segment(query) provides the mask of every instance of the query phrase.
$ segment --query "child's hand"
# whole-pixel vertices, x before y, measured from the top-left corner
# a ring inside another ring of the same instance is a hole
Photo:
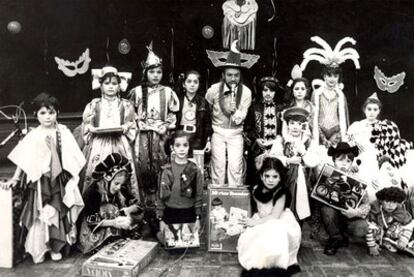
[[[406,248],[408,244],[408,241],[403,240],[399,239],[397,242],[397,248],[402,249]]]
[[[4,190],[10,190],[8,189],[13,188],[18,184],[19,180],[15,179],[11,179],[6,182],[0,182],[0,188]]]
[[[347,204],[346,203],[347,209],[343,211],[341,211],[342,214],[348,218],[360,217],[359,216],[359,211],[356,209],[351,207]]]
[[[302,159],[301,157],[295,156],[287,159],[288,164],[300,165],[299,164],[301,163]]]
[[[147,128],[146,124],[142,121],[138,121],[138,128],[141,130],[146,130]]]
[[[87,129],[87,132],[92,133],[96,133],[96,129],[98,128],[95,127],[90,125]]]
[[[257,140],[256,138],[256,142],[260,147],[264,148],[265,147],[265,143],[264,139],[260,138],[258,138]]]
[[[159,222],[160,232],[164,232],[164,230],[165,230],[167,226],[163,220],[160,220]]]
[[[204,152],[209,153],[211,150],[211,142],[209,141],[208,140],[204,149]]]
[[[167,127],[164,125],[160,125],[162,126],[158,127],[158,131],[159,135],[165,135],[167,131]]]
[[[199,232],[201,226],[200,223],[200,219],[197,218],[195,222],[193,233],[195,233]]]
[[[379,256],[380,254],[380,250],[381,250],[379,245],[377,243],[375,246],[371,247],[369,247],[369,254],[373,256]]]
[[[130,229],[131,225],[131,218],[126,216],[117,216],[119,217],[115,218],[115,227],[120,229],[124,229],[125,230]]]

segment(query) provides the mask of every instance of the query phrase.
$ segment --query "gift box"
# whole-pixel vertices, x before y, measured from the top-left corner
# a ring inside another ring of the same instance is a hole
[[[237,242],[240,235],[245,229],[245,225],[243,223],[251,214],[251,204],[250,193],[247,188],[234,188],[210,186],[208,190],[208,251],[213,252],[230,252],[237,253]]]
[[[2,228],[0,239],[0,261],[0,267],[11,268],[20,262],[25,259],[25,251],[20,238],[21,232],[20,221],[20,217],[23,207],[23,203],[22,198],[23,192],[20,184],[13,189],[6,190],[0,189],[0,225]],[[1,182],[5,182],[8,180],[2,180]]]
[[[200,247],[200,242],[198,229],[196,229],[195,223],[183,223],[181,224],[166,224],[166,228],[164,230],[164,236],[165,248],[168,249],[193,248]]]
[[[82,268],[82,276],[88,276],[99,277],[103,276],[122,277],[135,277],[153,260],[158,250],[158,243],[149,241],[137,240],[129,240],[121,239],[104,247],[98,252],[83,263]]]
[[[362,181],[351,175],[343,172],[328,164],[325,164],[319,176],[318,180],[311,193],[311,197],[333,208],[340,210],[345,210],[349,207],[353,208],[357,208],[361,202],[363,197],[366,192],[367,185]]]

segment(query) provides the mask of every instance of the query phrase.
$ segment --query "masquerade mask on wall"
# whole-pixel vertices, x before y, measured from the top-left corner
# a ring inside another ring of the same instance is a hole
[[[77,61],[73,62],[68,61],[57,57],[53,57],[58,65],[58,69],[62,71],[67,77],[73,77],[77,75],[78,74],[83,74],[88,71],[89,67],[89,64],[91,61],[89,54],[89,48],[87,48],[79,58]]]
[[[377,66],[375,66],[374,71],[374,78],[376,82],[379,89],[383,91],[388,91],[389,93],[393,93],[397,91],[404,83],[404,81],[406,74],[405,72],[402,72],[391,77],[387,77]]]

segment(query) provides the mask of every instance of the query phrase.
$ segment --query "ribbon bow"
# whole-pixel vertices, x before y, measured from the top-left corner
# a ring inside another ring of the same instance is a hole
[[[93,69],[91,70],[92,78],[92,88],[93,90],[98,89],[101,85],[99,81],[104,75],[108,73],[112,73],[115,75],[120,77],[120,90],[124,92],[128,88],[128,84],[132,77],[132,73],[128,72],[118,72],[117,68],[112,67],[108,66],[106,67],[101,68],[103,69]]]

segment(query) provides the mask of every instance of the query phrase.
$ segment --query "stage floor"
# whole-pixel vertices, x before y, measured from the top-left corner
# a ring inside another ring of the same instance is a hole
[[[302,277],[307,276],[333,276],[338,277],[347,276],[362,277],[385,276],[402,277],[414,276],[414,258],[398,254],[393,254],[383,250],[381,256],[376,257],[369,256],[363,244],[351,243],[348,248],[340,249],[336,256],[331,257],[323,254],[323,247],[316,241],[309,239],[309,233],[305,224],[302,246],[299,253],[299,259],[302,272],[294,276]],[[216,277],[223,276],[228,277],[239,276],[242,269],[238,263],[236,254],[226,253],[211,253],[206,251],[205,242],[199,250],[189,250],[180,260],[181,254],[177,253],[170,253],[160,249],[157,256],[142,272],[139,276],[146,277],[170,276],[191,277]],[[0,269],[0,276],[5,277],[30,276],[55,277],[68,277],[81,276],[81,265],[88,258],[78,253],[73,254],[60,262],[54,262],[48,259],[42,264],[34,265],[29,258],[12,269]]]

